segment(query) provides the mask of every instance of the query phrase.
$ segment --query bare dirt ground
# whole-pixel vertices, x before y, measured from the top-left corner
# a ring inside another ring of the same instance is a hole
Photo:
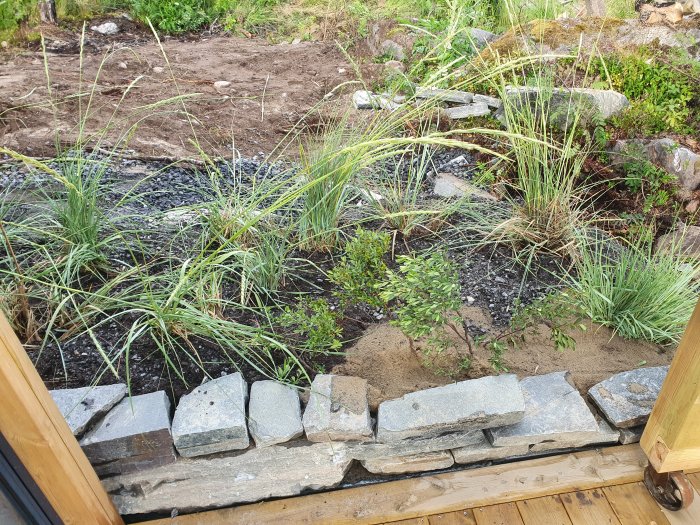
[[[370,406],[375,408],[381,401],[397,398],[411,392],[443,385],[467,378],[476,378],[495,373],[489,363],[490,352],[482,347],[475,348],[469,369],[460,369],[461,360],[468,356],[465,344],[456,337],[450,338],[455,346],[449,347],[430,364],[424,366],[421,354],[410,349],[406,338],[399,329],[385,323],[371,327],[347,352],[346,361],[333,369],[333,373],[363,377],[368,379]],[[503,359],[505,367],[520,378],[564,370],[569,371],[576,386],[584,396],[591,386],[617,373],[643,366],[658,366],[670,364],[674,352],[666,351],[653,344],[641,341],[628,341],[616,335],[608,328],[587,322],[587,330],[569,334],[577,341],[575,350],[557,351],[549,340],[549,331],[545,325],[539,326],[536,333],[530,333],[517,348],[507,350]],[[460,314],[472,325],[493,333],[494,328],[488,313],[477,307],[465,307]],[[443,370],[452,371],[448,376]]]
[[[167,38],[163,43],[167,62],[154,38],[142,32],[128,35],[123,33],[113,39],[90,35],[85,49],[81,71],[78,33],[63,33],[48,42],[47,48],[58,50],[47,54],[51,88],[47,87],[43,55],[40,50],[4,52],[0,56],[0,145],[36,156],[55,155],[56,131],[64,145],[72,144],[79,133],[79,123],[91,99],[85,127],[90,133],[110,127],[104,145],[110,146],[130,127],[136,125],[137,130],[126,146],[145,156],[185,156],[195,154],[197,149],[189,142],[195,138],[208,154],[231,158],[232,145],[245,156],[271,152],[301,118],[335,87],[354,78],[355,72],[333,42],[308,42],[272,45],[263,40],[216,36],[188,41]],[[184,101],[159,105],[160,101],[186,94]],[[231,83],[223,87],[214,87],[217,80]]]

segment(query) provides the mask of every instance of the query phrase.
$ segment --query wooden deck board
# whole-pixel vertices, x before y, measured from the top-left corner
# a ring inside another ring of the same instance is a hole
[[[592,489],[594,490],[578,491],[562,495],[561,500],[571,520],[574,525],[620,525],[620,522],[607,499],[607,497],[601,489]]]
[[[565,508],[562,503],[559,495],[553,495],[544,497],[518,501],[517,503],[524,525],[573,525]]]
[[[476,525],[476,523],[473,512],[470,508],[465,510],[439,514],[429,516],[429,525]]]
[[[481,507],[474,509],[474,515],[477,525],[524,525],[516,503],[510,502],[496,505]]]
[[[622,525],[648,525],[652,521],[659,525],[670,525],[663,513],[661,509],[647,490],[642,482],[606,487],[602,489],[619,520]]]

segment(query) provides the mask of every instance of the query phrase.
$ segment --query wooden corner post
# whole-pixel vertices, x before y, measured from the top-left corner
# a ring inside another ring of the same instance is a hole
[[[3,314],[0,312],[0,432],[21,461],[56,513],[65,524],[86,525],[123,525],[123,521],[101,484],[99,479],[80,447],[33,365]]]

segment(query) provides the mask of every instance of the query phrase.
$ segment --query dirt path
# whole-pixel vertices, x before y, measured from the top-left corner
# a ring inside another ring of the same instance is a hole
[[[90,48],[83,59],[82,110],[84,115],[94,79],[98,77],[86,127],[91,133],[111,125],[108,140],[112,143],[131,126],[138,123],[138,129],[127,145],[142,155],[180,156],[194,153],[195,148],[188,142],[195,136],[207,153],[231,157],[231,143],[245,155],[270,152],[296,123],[334,87],[353,78],[353,69],[332,42],[308,42],[272,45],[262,40],[216,36],[184,42],[173,39],[163,43],[173,74],[155,42],[123,44],[107,53]],[[80,110],[78,100],[81,85],[80,56],[73,45],[70,54],[48,54],[52,94],[48,90],[41,52],[0,53],[0,144],[33,155],[50,155],[54,153],[55,131],[59,131],[61,142],[69,144],[77,137]],[[152,105],[179,94],[190,95],[183,105],[194,118],[187,120],[182,103]],[[231,83],[223,87],[214,87],[217,80]],[[105,54],[106,60],[98,76],[97,72]],[[134,88],[126,89],[137,79]]]

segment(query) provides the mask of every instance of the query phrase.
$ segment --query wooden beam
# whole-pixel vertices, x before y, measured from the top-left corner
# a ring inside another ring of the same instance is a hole
[[[122,525],[123,521],[116,510],[33,365],[3,314],[0,312],[0,431],[24,465],[53,508],[65,524],[86,525]]]
[[[677,349],[658,398],[653,408],[641,439],[640,444],[656,471],[667,472],[700,468],[700,301],[692,315],[682,339]]]
[[[646,458],[638,445],[622,446],[498,465],[477,469],[452,472],[273,501],[152,521],[147,525],[219,525],[235,523],[276,524],[282,523],[305,524],[376,524],[396,521],[525,499],[638,481],[642,479]]]

